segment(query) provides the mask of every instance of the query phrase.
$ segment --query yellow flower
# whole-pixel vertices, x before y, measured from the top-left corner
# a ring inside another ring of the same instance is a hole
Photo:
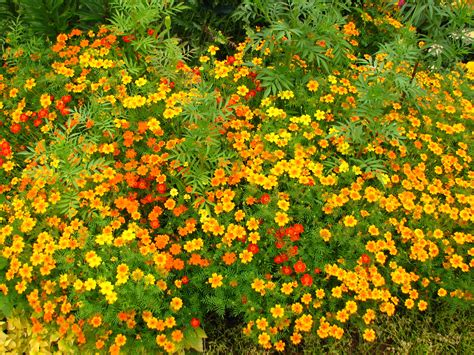
[[[422,300],[421,299],[418,303],[418,309],[421,311],[425,311],[427,309],[428,303],[426,301]]]
[[[251,286],[256,292],[260,292],[264,290],[265,288],[265,282],[262,280],[257,278],[252,282]]]
[[[364,340],[369,341],[367,342],[372,342],[376,339],[376,335],[374,330],[372,329],[365,329],[363,336]]]
[[[223,280],[223,276],[221,275],[216,274],[218,273],[213,273],[211,277],[208,280],[208,281],[211,285],[212,288],[216,288],[221,286],[223,285],[222,280]]]
[[[123,75],[121,80],[124,85],[128,84],[129,83],[132,81],[132,77],[128,75]]]
[[[10,98],[15,98],[17,95],[19,91],[17,88],[14,88],[10,90],[9,95]]]
[[[90,251],[86,253],[86,261],[89,265],[89,266],[94,268],[100,265],[102,261],[101,257],[97,256],[97,255],[94,251]]]
[[[283,211],[287,211],[289,209],[290,203],[285,200],[279,200],[277,204],[279,208],[283,210]]]
[[[302,313],[303,309],[303,307],[301,303],[295,303],[293,304],[292,304],[291,308],[293,313],[298,314]]]
[[[210,46],[209,47],[207,51],[213,56],[214,56],[219,49],[217,46],[212,45]]]
[[[316,290],[316,297],[320,299],[324,298],[325,294],[325,291],[323,289],[320,289]]]
[[[2,165],[2,168],[7,172],[13,170],[13,169],[15,165],[16,164],[12,161],[8,161]]]
[[[317,110],[314,115],[316,119],[316,120],[320,121],[318,120],[323,120],[326,116],[326,115],[325,111]]]
[[[282,227],[288,223],[289,221],[288,215],[286,213],[282,212],[277,212],[275,216],[274,221],[281,227]]]
[[[118,298],[118,296],[116,292],[111,292],[107,294],[106,295],[106,299],[109,304],[112,304],[116,302]]]
[[[284,315],[284,309],[280,306],[282,305],[278,304],[274,306],[276,307],[272,307],[270,310],[271,313],[274,318],[282,318]]]
[[[269,337],[268,333],[263,333],[258,336],[258,343],[261,345],[265,345],[269,343],[270,341],[270,335]]]
[[[239,255],[239,259],[240,258],[242,263],[245,264],[246,264],[252,261],[253,257],[253,253],[247,250],[243,250]]]
[[[354,227],[358,222],[353,215],[349,215],[344,218],[344,225],[347,227]]]
[[[99,283],[100,291],[100,293],[106,295],[112,293],[114,289],[114,287],[111,282],[107,281],[103,281]]]
[[[324,228],[325,229],[321,229],[319,233],[322,239],[327,242],[329,241],[332,235],[330,231],[328,229]]]
[[[154,284],[155,282],[155,276],[151,274],[147,274],[144,278],[145,284],[150,285]]]
[[[25,85],[24,83],[24,88],[28,90],[29,90],[36,86],[36,84],[35,79],[31,78],[29,79],[27,79]]]
[[[173,311],[177,311],[182,308],[183,303],[180,297],[175,297],[171,300],[170,305],[170,306]]]
[[[307,84],[307,87],[309,91],[313,92],[317,91],[319,87],[319,83],[318,82],[314,80],[310,80]]]
[[[349,164],[347,162],[343,161],[340,165],[339,167],[339,171],[342,173],[349,171]]]
[[[293,283],[283,283],[283,284],[280,290],[283,294],[288,295],[292,293],[293,291],[293,287],[294,287]]]
[[[76,291],[80,291],[83,288],[84,284],[81,280],[80,281],[79,279],[74,282],[73,286]]]
[[[84,286],[87,291],[89,291],[95,289],[97,284],[95,280],[91,278],[89,278],[84,282]]]
[[[135,84],[139,87],[144,86],[147,82],[148,81],[144,78],[142,77],[140,78],[136,80],[135,79]]]
[[[45,93],[46,94],[42,94],[40,98],[40,103],[43,108],[46,108],[51,105],[52,102],[51,99],[50,95]]]
[[[238,95],[243,96],[245,96],[249,91],[249,89],[244,85],[242,85],[238,87],[237,90]]]
[[[283,352],[285,348],[285,344],[286,345],[284,341],[280,340],[273,345],[275,345],[275,349],[280,352]]]
[[[286,90],[278,93],[278,97],[280,97],[282,99],[286,99],[288,100],[294,97],[294,93],[290,90]]]

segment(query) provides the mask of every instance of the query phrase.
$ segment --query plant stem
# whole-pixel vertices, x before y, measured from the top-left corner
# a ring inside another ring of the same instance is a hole
[[[415,64],[413,68],[410,80],[410,84],[412,83],[416,75],[420,62],[420,60],[418,59]],[[406,91],[404,91],[401,96],[400,100],[400,104],[403,103],[404,100],[406,96]]]

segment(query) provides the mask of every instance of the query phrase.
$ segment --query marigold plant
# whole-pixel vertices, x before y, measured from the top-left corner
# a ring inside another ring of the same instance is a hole
[[[382,50],[369,56],[358,49],[358,25],[350,19],[326,31],[328,41],[314,39],[325,70],[300,53],[292,38],[263,31],[238,44],[233,55],[223,54],[216,43],[210,46],[195,67],[180,60],[172,77],[162,77],[152,57],[136,56],[137,70],[131,70],[131,44],[107,28],[86,32],[75,30],[60,35],[45,56],[48,65],[37,65],[37,59],[9,48],[3,58],[20,57],[16,66],[6,64],[0,71],[0,298],[4,314],[12,306],[27,309],[33,331],[40,339],[50,332],[71,340],[79,350],[117,353],[143,349],[173,353],[193,347],[199,351],[209,313],[238,315],[244,322],[243,331],[263,348],[283,352],[290,344],[299,345],[310,333],[322,338],[342,339],[349,325],[356,326],[365,342],[376,341],[381,319],[402,312],[423,312],[441,302],[464,307],[472,303],[473,223],[472,118],[472,85],[474,65],[461,63],[443,75]],[[414,30],[394,20],[382,23],[401,33]]]

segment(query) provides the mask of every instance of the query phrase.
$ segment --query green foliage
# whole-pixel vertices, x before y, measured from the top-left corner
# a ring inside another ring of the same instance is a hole
[[[204,84],[199,87],[199,91],[205,94],[183,107],[183,111],[178,122],[173,127],[178,137],[182,138],[185,140],[176,146],[170,154],[170,158],[179,162],[179,166],[183,168],[180,173],[185,183],[193,187],[195,191],[203,194],[210,183],[213,171],[222,165],[225,166],[231,161],[235,161],[237,155],[229,149],[228,144],[220,139],[221,134],[219,130],[220,125],[219,121],[227,119],[222,116],[222,104],[218,103],[217,98],[212,91],[212,87]]]
[[[111,0],[111,6],[114,12],[110,20],[111,24],[116,31],[120,34],[130,35],[136,33],[141,33],[151,28],[160,34],[164,32],[168,33],[171,26],[170,20],[171,16],[175,16],[179,13],[186,9],[185,5],[174,0],[169,1],[157,0],[151,0],[147,1],[143,0]]]
[[[400,9],[400,16],[403,21],[416,27],[419,39],[425,42],[423,48],[424,59],[429,63],[439,69],[442,68],[450,67],[459,60],[467,57],[472,51],[472,30],[474,25],[472,15],[472,5],[467,1],[454,1],[450,3],[445,3],[439,0],[423,0],[414,2],[408,2]]]
[[[107,17],[110,16],[108,0],[12,0],[2,0],[0,3],[0,17],[2,20],[0,27],[5,32],[9,24],[14,20],[18,18],[25,24],[26,31],[22,34],[30,37],[44,37],[52,41],[59,33],[69,32],[74,27],[79,27],[87,29],[104,22]]]
[[[173,19],[187,8],[183,3],[175,1],[151,0],[153,1],[137,0],[132,1],[124,0],[115,0],[110,2],[113,13],[110,19],[110,28],[121,36],[124,42],[129,43],[129,47],[125,47],[124,60],[129,72],[136,75],[144,72],[144,63],[138,59],[142,56],[146,57],[146,61],[151,62],[156,70],[163,76],[173,77],[175,71],[171,69],[180,61],[190,56],[191,51],[177,37],[173,37],[171,31]]]
[[[227,51],[236,43],[240,42],[244,37],[245,33],[240,23],[232,20],[232,16],[237,7],[241,2],[241,0],[222,1],[223,0],[187,0],[183,2],[187,8],[177,16],[172,18],[172,32],[177,36],[185,41],[195,50],[203,50],[209,42],[224,44]]]
[[[337,1],[317,0],[308,1],[292,0],[290,1],[244,1],[234,13],[234,18],[246,24],[248,34],[254,47],[261,46],[263,50],[267,47],[273,55],[268,59],[285,67],[291,66],[292,56],[295,52],[305,61],[309,69],[321,71],[326,74],[331,72],[334,67],[347,61],[346,55],[350,45],[342,36],[337,27],[345,23],[341,11],[344,5]],[[255,30],[249,25],[255,23],[263,22],[268,25],[261,30]],[[332,48],[332,56],[330,59],[326,54],[327,46]],[[283,45],[278,51],[274,51],[276,43]]]
[[[67,31],[69,27],[69,23],[73,20],[74,12],[77,8],[78,2],[77,0],[70,1],[58,0],[22,0],[20,3],[20,7],[19,12],[26,23],[31,32],[39,35],[43,35],[51,39],[55,38],[60,33]]]
[[[18,17],[18,6],[16,1],[14,0],[0,0],[0,29],[6,30],[6,25],[9,21],[13,20]]]

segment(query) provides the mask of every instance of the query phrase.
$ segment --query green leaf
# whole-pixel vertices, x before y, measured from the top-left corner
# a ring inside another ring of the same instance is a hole
[[[13,304],[10,298],[2,294],[0,294],[0,314],[1,314],[8,318],[11,314],[13,311]]]
[[[195,329],[186,329],[184,332],[184,338],[183,342],[185,349],[193,349],[199,352],[203,352],[204,350],[203,343],[203,339],[208,337],[207,336],[202,328],[199,327]]]
[[[8,259],[4,258],[5,257],[0,256],[0,270],[1,270],[5,269],[8,264]]]

